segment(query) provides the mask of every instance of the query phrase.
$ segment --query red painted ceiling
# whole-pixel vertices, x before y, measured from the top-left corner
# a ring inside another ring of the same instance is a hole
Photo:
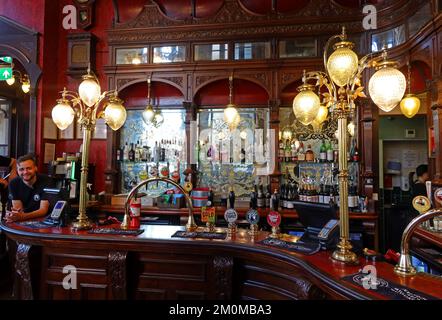
[[[181,105],[183,100],[183,96],[180,90],[168,84],[160,82],[153,81],[151,87],[151,95],[152,101],[150,102],[154,105]],[[143,106],[147,104],[148,87],[147,82],[142,82],[136,83],[125,88],[119,93],[120,98],[125,101],[124,105],[129,108],[134,107],[138,107]]]
[[[275,8],[277,12],[285,13],[294,12],[303,8],[312,0],[239,0],[244,8],[253,13],[263,15],[272,12],[272,2],[275,1]],[[181,20],[192,17],[192,0],[152,0],[156,2],[164,14],[171,18]],[[149,3],[151,0],[117,0],[120,18],[120,22],[126,22],[135,18],[142,10],[144,5]],[[215,15],[222,6],[225,0],[195,0],[195,14],[196,18],[206,18]],[[385,0],[332,0],[337,4],[349,8],[359,8],[366,4],[382,4]]]

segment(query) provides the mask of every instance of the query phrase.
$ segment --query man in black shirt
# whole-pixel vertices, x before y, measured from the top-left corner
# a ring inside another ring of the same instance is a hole
[[[38,218],[46,215],[49,207],[49,202],[44,193],[43,189],[52,186],[51,180],[46,175],[38,174],[36,162],[32,155],[27,155],[18,159],[17,169],[19,177],[16,178],[9,183],[9,198],[12,202],[12,207],[10,211],[6,210],[6,221],[9,222],[20,221]]]
[[[427,196],[426,186],[426,182],[430,179],[428,171],[428,165],[422,164],[424,165],[419,165],[416,169],[417,180],[413,182],[412,187],[412,196],[413,198],[419,195],[426,196]]]

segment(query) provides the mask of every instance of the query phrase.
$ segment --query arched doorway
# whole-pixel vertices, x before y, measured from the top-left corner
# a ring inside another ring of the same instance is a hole
[[[25,27],[20,25],[4,16],[0,16],[0,57],[11,57],[13,64],[14,74],[22,76],[28,75],[30,85],[30,89],[29,93],[25,93],[20,89],[21,83],[17,80],[15,84],[10,86],[4,81],[0,81],[0,95],[2,103],[3,114],[7,117],[3,121],[7,122],[8,132],[4,128],[3,139],[0,138],[0,154],[16,157],[26,153],[35,151],[36,141],[37,109],[36,90],[37,84],[41,74],[41,71],[37,64],[38,38],[38,33]]]

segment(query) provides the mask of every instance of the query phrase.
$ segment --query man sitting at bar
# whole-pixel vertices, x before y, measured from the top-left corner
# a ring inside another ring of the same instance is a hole
[[[48,187],[52,187],[52,182],[48,176],[37,173],[37,164],[35,158],[31,155],[26,155],[21,157],[17,161],[17,165],[18,177],[17,177],[9,183],[9,198],[12,202],[12,206],[11,210],[7,210],[5,218],[7,222],[13,222],[39,218],[44,216],[47,214],[49,206],[49,201],[45,197],[43,189]]]

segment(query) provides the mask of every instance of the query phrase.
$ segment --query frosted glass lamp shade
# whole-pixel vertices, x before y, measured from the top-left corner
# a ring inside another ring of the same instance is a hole
[[[81,83],[78,90],[80,98],[83,102],[85,104],[89,107],[91,107],[96,104],[99,99],[101,94],[101,90],[100,86],[94,78],[90,76],[84,76],[84,80]]]
[[[300,91],[294,99],[293,104],[293,111],[296,117],[301,123],[305,125],[309,125],[317,116],[319,111],[320,105],[320,100],[318,96],[312,90],[308,88],[309,87],[304,85],[300,87]]]
[[[52,110],[52,117],[53,121],[60,130],[64,130],[70,126],[74,120],[75,114],[74,110],[66,100],[60,99],[57,104]]]
[[[406,117],[411,118],[415,116],[418,112],[420,107],[420,101],[417,97],[412,94],[408,94],[400,103],[400,107],[401,111]]]
[[[353,43],[347,42],[341,42],[336,45],[336,49],[329,58],[327,62],[327,66],[329,74],[334,83],[339,86],[342,87],[346,86],[349,82],[351,78],[355,75],[358,69],[358,57],[355,52],[351,48]]]
[[[127,115],[126,110],[122,104],[122,100],[117,98],[113,98],[106,107],[104,111],[104,117],[105,121],[110,128],[115,131],[121,128],[124,124],[126,120]]]
[[[400,71],[392,67],[385,67],[378,70],[371,78],[369,82],[369,90],[370,96],[374,103],[382,110],[386,112],[392,111],[402,99],[406,89],[406,78]]]

